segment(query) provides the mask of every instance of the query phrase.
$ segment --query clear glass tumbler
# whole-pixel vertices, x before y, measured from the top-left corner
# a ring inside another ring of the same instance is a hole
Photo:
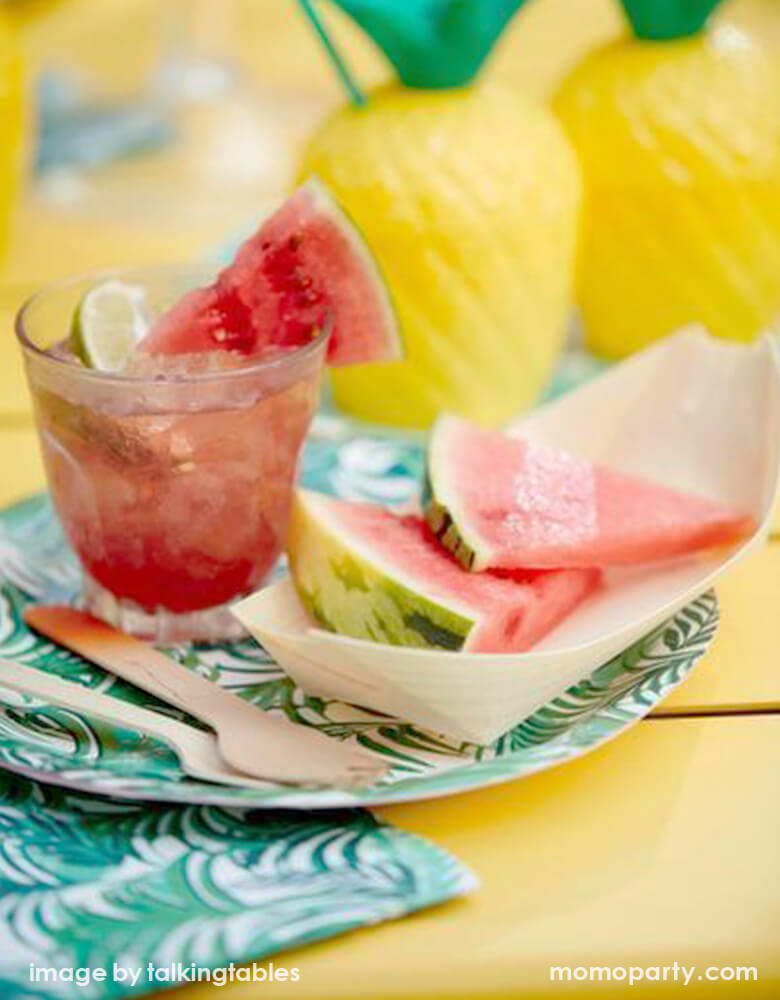
[[[327,333],[279,357],[235,367],[127,377],[99,372],[68,361],[57,347],[67,337],[75,308],[87,290],[108,277],[145,286],[150,303],[161,308],[207,278],[202,271],[162,270],[106,274],[69,280],[37,293],[19,312],[16,330],[23,354],[51,496],[65,532],[83,567],[85,608],[132,634],[165,643],[193,640],[213,641],[239,636],[242,630],[229,611],[229,603],[259,587],[282,552],[301,450],[317,404]]]

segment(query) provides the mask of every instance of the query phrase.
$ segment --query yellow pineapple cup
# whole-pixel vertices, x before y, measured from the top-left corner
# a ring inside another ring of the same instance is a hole
[[[489,50],[521,0],[340,0],[338,4],[369,33],[392,62],[400,81],[362,97],[328,38],[325,43],[353,98],[311,137],[301,164],[299,180],[315,173],[328,185],[362,231],[384,271],[400,320],[407,355],[402,362],[333,371],[334,395],[341,408],[365,420],[417,428],[427,427],[440,410],[454,411],[484,424],[498,424],[534,402],[547,382],[562,346],[570,313],[576,234],[581,186],[575,158],[558,122],[548,110],[514,90],[472,81]],[[311,3],[302,4],[323,38],[324,32]]]
[[[580,158],[586,187],[579,273],[579,296],[588,343],[595,352],[609,358],[621,358],[684,324],[699,320],[717,336],[744,341],[754,338],[780,314],[780,79],[776,65],[756,41],[728,24],[707,30],[706,21],[718,0],[622,0],[635,35],[595,51],[569,74],[553,104]]]

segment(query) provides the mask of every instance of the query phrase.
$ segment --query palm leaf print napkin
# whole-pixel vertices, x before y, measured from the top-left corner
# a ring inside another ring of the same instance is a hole
[[[343,810],[317,813],[132,803],[71,792],[0,772],[0,996],[5,1000],[30,1000],[41,997],[99,1000],[165,989],[197,975],[227,976],[230,964],[259,960],[280,951],[402,915],[466,893],[475,887],[475,880],[459,862],[425,840],[376,821],[366,810]]]

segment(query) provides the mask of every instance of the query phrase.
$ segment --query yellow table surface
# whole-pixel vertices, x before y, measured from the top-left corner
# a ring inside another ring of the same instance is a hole
[[[300,982],[261,986],[234,984],[228,991],[231,1000],[265,997],[305,997],[311,1000],[355,1000],[535,997],[567,995],[647,997],[659,994],[636,984],[629,992],[624,984],[554,984],[549,981],[549,966],[695,965],[697,969],[685,997],[780,996],[779,889],[780,797],[776,796],[780,754],[780,716],[648,720],[582,760],[519,782],[444,800],[381,809],[382,817],[405,829],[431,838],[467,863],[481,878],[483,887],[470,897],[411,917],[275,957],[275,964],[300,969]],[[756,966],[756,983],[719,984],[696,979],[708,966]],[[183,986],[177,1000],[203,1000],[225,995],[217,986]]]
[[[720,626],[713,645],[697,666],[690,678],[677,688],[657,710],[655,714],[741,710],[758,708],[780,710],[780,615],[777,610],[780,599],[780,541],[775,540],[762,552],[749,558],[721,579],[716,587],[721,613]]]

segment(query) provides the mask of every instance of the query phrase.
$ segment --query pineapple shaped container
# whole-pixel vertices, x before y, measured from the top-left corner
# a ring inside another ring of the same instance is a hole
[[[775,321],[780,311],[780,77],[776,63],[755,39],[727,24],[707,29],[707,21],[718,0],[621,0],[632,29],[632,37],[608,45],[586,57],[566,78],[553,103],[579,156],[586,188],[579,270],[579,299],[589,346],[600,355],[618,359],[689,322],[700,321],[716,336],[747,342]]]
[[[402,362],[333,371],[334,397],[343,409],[366,420],[418,428],[427,427],[440,410],[452,410],[484,424],[499,424],[533,403],[547,382],[563,343],[570,312],[581,184],[576,159],[560,125],[548,109],[516,92],[476,79],[484,59],[522,0],[338,0],[338,4],[370,35],[390,61],[399,79],[361,98],[326,34],[312,3],[303,3],[355,98],[326,121],[310,139],[300,167],[300,180],[315,173],[328,185],[365,236],[384,271],[399,317],[407,355]]]

